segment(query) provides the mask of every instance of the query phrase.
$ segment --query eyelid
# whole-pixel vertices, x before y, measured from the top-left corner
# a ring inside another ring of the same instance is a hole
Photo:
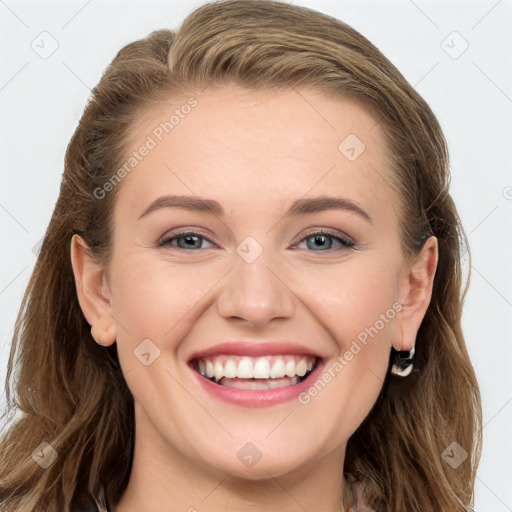
[[[342,244],[346,247],[354,248],[357,245],[354,239],[343,232],[335,230],[328,228],[323,228],[319,227],[309,229],[305,234],[300,237],[298,241],[293,244],[294,246],[308,238],[315,235],[327,235],[341,240],[347,244]]]
[[[199,230],[193,229],[182,228],[175,231],[169,231],[160,238],[157,243],[158,247],[163,247],[166,245],[170,245],[170,241],[178,237],[186,235],[191,235],[200,237],[207,241],[213,245],[219,247],[219,245]],[[187,249],[183,249],[179,247],[175,248],[180,249],[187,251]]]
[[[345,248],[356,248],[357,244],[353,238],[340,231],[327,228],[316,227],[318,228],[310,228],[306,233],[302,234],[298,240],[293,243],[291,247],[293,247],[304,241],[308,238],[315,235],[326,235],[340,240]],[[205,240],[218,248],[221,246],[212,240],[200,230],[191,228],[181,228],[174,231],[170,231],[165,234],[158,240],[157,244],[160,248],[170,244],[171,241],[181,236],[188,235],[197,236]],[[176,249],[187,251],[189,250],[177,247]]]

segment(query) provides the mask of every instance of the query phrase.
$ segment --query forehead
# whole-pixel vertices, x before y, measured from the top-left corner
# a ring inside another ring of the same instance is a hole
[[[146,110],[133,126],[127,157],[136,153],[134,167],[122,181],[119,202],[129,202],[130,209],[140,213],[148,202],[163,194],[184,194],[213,197],[240,214],[254,214],[258,206],[268,212],[269,197],[274,208],[285,207],[299,196],[327,194],[348,196],[355,201],[367,204],[370,210],[377,208],[379,202],[396,202],[390,186],[387,149],[379,127],[374,117],[365,109],[353,101],[341,98],[330,98],[319,92],[291,88],[274,91],[248,91],[235,86],[227,86],[194,94],[181,94]]]

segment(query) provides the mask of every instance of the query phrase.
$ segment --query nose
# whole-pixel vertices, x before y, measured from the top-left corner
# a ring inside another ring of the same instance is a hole
[[[235,268],[226,276],[217,299],[217,310],[219,315],[226,319],[237,319],[251,327],[259,329],[266,326],[275,319],[285,319],[293,317],[295,311],[297,299],[292,290],[288,287],[285,279],[279,275],[279,271],[271,267],[279,268],[274,261],[270,267],[264,250],[260,257],[250,263],[237,256],[235,262]]]

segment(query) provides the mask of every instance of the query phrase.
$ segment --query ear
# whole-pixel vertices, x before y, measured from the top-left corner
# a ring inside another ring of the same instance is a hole
[[[86,242],[79,235],[74,234],[71,241],[71,259],[78,299],[83,313],[87,321],[92,327],[91,332],[96,341],[102,345],[107,346],[113,344],[116,340],[116,328],[114,320],[111,314],[111,295],[106,270],[91,253]]]
[[[405,270],[399,286],[399,295],[401,299],[402,308],[396,316],[398,324],[398,334],[393,343],[394,350],[403,351],[409,351],[415,346],[416,336],[424,317],[431,299],[434,279],[438,261],[438,245],[436,236],[430,236],[424,243],[422,248]]]

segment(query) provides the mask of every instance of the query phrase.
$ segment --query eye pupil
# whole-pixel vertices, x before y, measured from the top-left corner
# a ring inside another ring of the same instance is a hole
[[[186,248],[191,246],[194,247],[199,247],[201,246],[201,242],[200,237],[199,237],[195,235],[183,235],[185,236],[178,237],[178,242],[180,239],[185,241]],[[180,245],[179,242],[178,245]]]
[[[330,251],[334,246],[339,245],[342,249],[346,249],[354,247],[354,243],[337,236],[326,233],[319,232],[313,233],[303,238],[301,243],[306,243],[307,248],[316,252],[323,251]],[[166,238],[159,242],[159,246],[174,245],[181,249],[187,250],[194,249],[204,249],[203,242],[210,244],[212,243],[206,239],[202,235],[194,234],[192,231],[179,234]]]
[[[314,235],[311,237],[314,241],[314,244],[320,244],[318,245],[314,245],[313,249],[314,248],[319,248],[323,250],[328,249],[330,248],[330,244],[328,243],[330,238],[329,236],[323,235],[317,234],[319,235]],[[321,246],[326,244],[327,242],[328,247],[321,247]]]

